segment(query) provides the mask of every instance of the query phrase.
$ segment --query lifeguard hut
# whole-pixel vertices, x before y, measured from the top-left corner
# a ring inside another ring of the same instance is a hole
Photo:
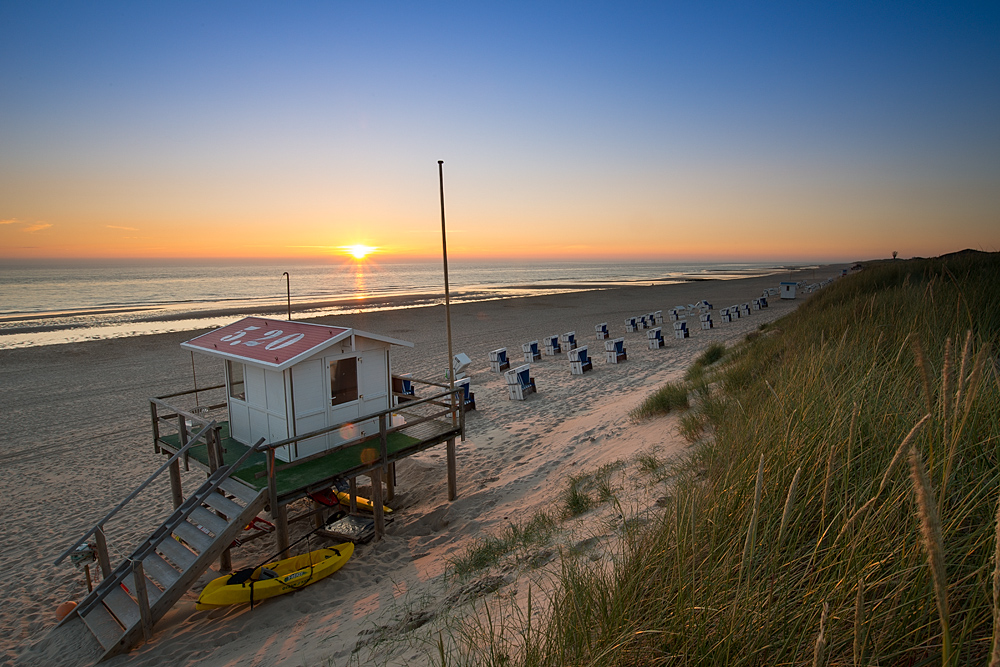
[[[795,299],[796,297],[797,282],[780,282],[780,299]]]
[[[375,540],[385,533],[382,484],[393,499],[396,462],[436,445],[446,444],[448,499],[456,499],[456,440],[465,436],[465,401],[453,397],[464,388],[392,374],[391,348],[412,343],[349,328],[249,317],[182,343],[184,349],[220,358],[225,363],[225,384],[180,391],[149,399],[154,449],[167,458],[155,472],[56,559],[95,560],[100,567],[101,581],[61,623],[80,617],[103,648],[103,659],[131,649],[139,639],[151,640],[154,626],[217,559],[222,572],[230,570],[232,546],[274,533],[278,553],[289,552],[289,523],[312,518],[320,529],[332,488],[346,481],[350,514],[358,512],[357,477],[362,474],[371,480],[371,512]],[[173,509],[147,538],[136,544],[133,532],[108,535],[108,521],[134,512],[144,496],[139,495],[163,475],[168,476]],[[181,466],[205,471],[208,479],[195,488],[182,488]],[[392,391],[393,379],[423,385],[427,396]],[[288,504],[301,499],[312,499],[312,508],[289,517]],[[254,528],[259,512],[269,512],[274,529]],[[110,555],[129,553],[115,568]]]
[[[412,343],[349,328],[253,317],[248,317],[182,343],[180,347],[224,360],[230,437],[248,447],[261,438],[273,443],[337,424],[351,424],[344,428],[276,449],[275,456],[281,461],[290,462],[322,452],[357,437],[378,433],[378,420],[364,417],[392,407],[391,346],[413,347]]]

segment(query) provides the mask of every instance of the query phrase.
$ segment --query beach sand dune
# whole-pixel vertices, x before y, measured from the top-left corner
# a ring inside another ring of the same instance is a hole
[[[467,441],[458,445],[458,500],[447,502],[444,446],[426,451],[399,464],[394,519],[381,543],[359,546],[351,562],[328,580],[257,606],[195,611],[196,592],[216,573],[209,572],[156,627],[154,640],[107,664],[293,665],[365,663],[364,655],[390,633],[396,640],[383,662],[405,664],[423,654],[421,645],[398,641],[403,632],[455,607],[459,582],[445,577],[448,563],[476,538],[551,506],[567,477],[656,447],[663,455],[682,454],[687,445],[661,420],[634,424],[627,413],[666,381],[679,379],[696,356],[712,343],[733,344],[761,325],[789,312],[798,303],[771,299],[771,307],[705,332],[690,318],[691,339],[675,341],[669,322],[664,325],[665,349],[648,350],[645,331],[625,334],[623,318],[707,299],[716,309],[749,301],[790,274],[763,278],[624,288],[464,304],[452,308],[454,351],[467,353],[478,409],[467,417]],[[0,418],[0,487],[7,546],[0,555],[5,603],[0,607],[0,657],[22,665],[85,665],[98,655],[97,645],[76,620],[50,635],[56,605],[85,594],[83,574],[66,564],[52,568],[53,559],[163,462],[152,450],[147,397],[191,388],[192,358],[178,346],[196,333],[192,332],[13,350],[0,351],[0,388],[5,402]],[[394,351],[394,371],[440,381],[447,366],[444,307],[436,306],[337,317],[337,323],[414,342],[416,347]],[[522,342],[573,330],[592,353],[594,371],[572,377],[565,354],[531,364],[539,392],[523,402],[509,400],[502,375],[489,372],[488,351],[505,346],[516,366]],[[113,539],[125,546],[142,540],[170,509],[166,481],[142,496],[141,511],[112,526]],[[629,360],[621,365],[604,364],[602,342],[595,339],[593,325],[607,320],[613,336],[625,336]],[[236,565],[255,563],[273,552],[273,543],[261,539],[233,552]],[[217,360],[195,357],[199,387],[222,382],[222,366]],[[184,476],[188,488],[201,478],[192,471]],[[832,267],[819,270],[819,279],[840,272]],[[309,529],[301,521],[292,537]]]

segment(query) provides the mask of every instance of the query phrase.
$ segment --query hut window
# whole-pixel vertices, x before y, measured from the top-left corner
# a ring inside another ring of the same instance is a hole
[[[357,362],[355,357],[330,362],[331,391],[331,405],[338,405],[358,400]]]
[[[229,396],[234,399],[245,400],[244,364],[228,360],[226,361],[229,380]]]

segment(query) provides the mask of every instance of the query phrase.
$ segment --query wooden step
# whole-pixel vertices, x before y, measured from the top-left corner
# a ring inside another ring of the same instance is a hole
[[[167,535],[155,547],[157,552],[166,558],[184,572],[193,565],[198,557],[187,547],[176,540],[171,535]]]
[[[98,604],[82,618],[85,623],[95,637],[106,651],[116,645],[122,636],[124,630],[108,609],[102,604]]]
[[[144,571],[148,577],[152,577],[159,584],[162,589],[168,588],[180,578],[180,571],[162,558],[157,553],[153,552],[146,556],[142,561]],[[153,592],[150,590],[150,601],[153,602]]]
[[[189,517],[190,521],[203,526],[216,535],[220,534],[229,525],[227,521],[213,512],[203,507],[199,506],[193,510]]]
[[[245,503],[249,503],[257,497],[260,490],[249,486],[237,479],[229,477],[222,481],[220,488],[232,495],[237,497]]]
[[[238,504],[222,495],[217,493],[210,493],[203,500],[204,503],[214,509],[217,510],[230,519],[239,515],[243,511],[243,506]]]
[[[131,595],[118,585],[110,590],[104,599],[104,603],[121,625],[125,628],[130,628],[141,620],[138,605]],[[134,592],[133,587],[129,590]],[[130,579],[129,583],[133,583]]]
[[[200,554],[209,549],[213,541],[210,536],[187,521],[183,521],[173,529],[173,534],[181,539]]]

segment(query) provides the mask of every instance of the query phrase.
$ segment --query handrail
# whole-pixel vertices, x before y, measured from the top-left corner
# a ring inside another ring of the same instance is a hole
[[[392,379],[408,380],[412,383],[416,383],[443,388],[449,388],[450,385],[446,384],[429,381],[410,377],[404,377],[396,375],[392,375]]]
[[[175,411],[175,413],[171,415],[162,417],[163,421],[179,415],[193,422],[197,422],[206,424],[210,421],[200,416],[173,406],[159,398],[150,398],[150,403]]]
[[[232,463],[220,468],[216,471],[218,477],[213,484],[212,491],[218,488],[222,481],[238,469],[255,450],[252,446],[237,460]],[[140,560],[146,558],[149,554],[157,546],[151,541],[137,549],[135,558]],[[164,523],[173,519],[185,518],[189,517],[195,506],[193,505],[185,509],[182,507],[176,509],[175,511]],[[224,469],[224,475],[219,475],[219,471]],[[264,440],[261,438],[257,443],[258,445]]]
[[[257,450],[263,452],[294,444],[300,441],[335,431],[347,424],[375,418],[400,411],[400,406],[364,415],[352,420],[312,431],[273,443],[261,444]],[[453,392],[447,391],[438,394],[405,402],[405,409],[407,410],[424,403],[429,403],[448,395]],[[464,390],[460,387],[455,387],[455,394]],[[405,427],[392,427],[391,432]],[[460,407],[456,403],[456,410]],[[461,403],[461,399],[457,403]]]
[[[155,398],[160,400],[170,398],[186,395],[223,388],[227,385],[222,384],[220,385],[215,385],[208,387],[192,389],[156,397]]]
[[[192,438],[141,484],[113,509],[99,521],[76,542],[58,557],[53,565],[58,565],[75,549],[86,542],[88,538],[100,529],[121,509],[133,499],[160,475],[165,470],[211,430],[217,423],[213,420]]]

